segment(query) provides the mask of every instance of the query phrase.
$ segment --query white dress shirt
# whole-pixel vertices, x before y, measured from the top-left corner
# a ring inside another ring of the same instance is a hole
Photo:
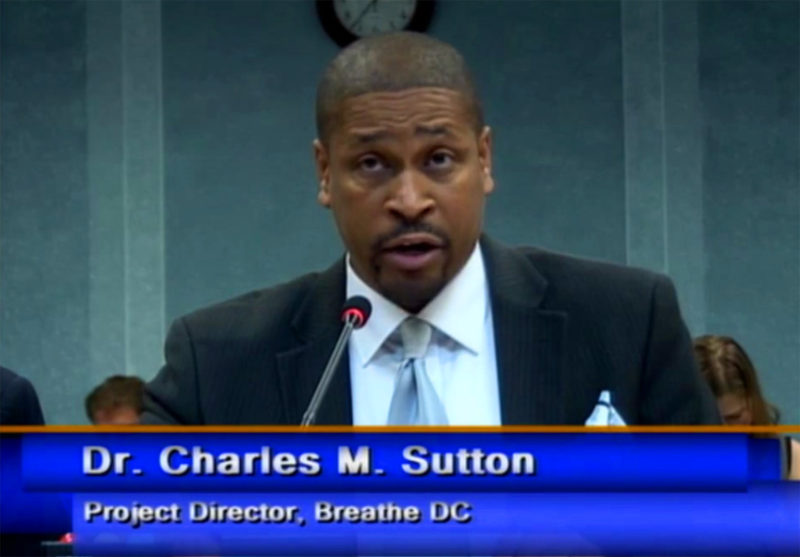
[[[446,410],[449,425],[500,425],[500,405],[492,315],[485,269],[480,247],[478,243],[463,268],[417,316],[430,324],[434,330],[425,359],[425,368],[436,391]],[[361,280],[352,269],[348,255],[347,264],[346,296],[363,295],[372,302],[372,313],[366,325],[352,334],[349,343],[352,403],[354,425],[386,425],[396,378],[402,363],[402,347],[396,332],[398,327],[410,314],[375,291]]]

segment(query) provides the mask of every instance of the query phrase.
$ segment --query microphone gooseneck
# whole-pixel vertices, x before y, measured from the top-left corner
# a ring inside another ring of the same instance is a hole
[[[326,393],[351,334],[353,330],[363,327],[371,315],[371,304],[368,299],[362,296],[354,296],[345,301],[341,314],[341,318],[344,323],[343,327],[333,351],[329,359],[301,422],[300,426],[306,426],[314,424],[316,419],[316,414]]]

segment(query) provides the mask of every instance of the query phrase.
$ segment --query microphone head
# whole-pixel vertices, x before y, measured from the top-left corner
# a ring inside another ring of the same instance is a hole
[[[355,329],[363,327],[370,316],[372,307],[368,299],[362,296],[354,296],[346,300],[343,307],[341,316],[343,321],[352,321]]]

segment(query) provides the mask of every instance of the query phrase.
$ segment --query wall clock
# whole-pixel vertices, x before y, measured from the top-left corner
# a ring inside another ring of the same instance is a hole
[[[331,38],[342,47],[360,38],[393,31],[408,30],[422,32],[426,31],[432,18],[435,4],[434,0],[317,0],[316,4],[317,12],[323,27]]]

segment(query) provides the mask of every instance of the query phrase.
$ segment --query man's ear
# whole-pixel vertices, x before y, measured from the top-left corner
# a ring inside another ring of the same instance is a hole
[[[485,194],[491,193],[494,188],[494,180],[492,174],[492,138],[491,129],[485,125],[478,139],[478,150],[479,162],[482,168],[483,180],[483,189]]]
[[[330,160],[328,151],[326,147],[320,139],[315,139],[313,143],[313,148],[319,186],[317,198],[319,203],[323,206],[329,208],[331,203],[330,192]]]

